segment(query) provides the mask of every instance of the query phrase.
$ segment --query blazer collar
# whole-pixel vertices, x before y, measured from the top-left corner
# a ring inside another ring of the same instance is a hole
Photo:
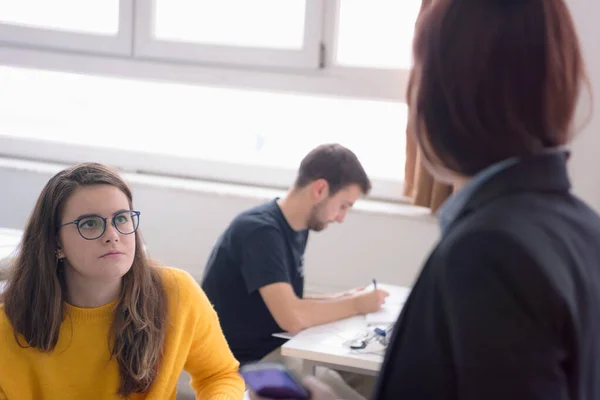
[[[481,184],[471,195],[457,215],[455,221],[469,213],[490,203],[498,198],[521,192],[566,192],[570,190],[571,185],[567,169],[567,162],[570,152],[562,151],[542,154],[525,158],[497,173]]]

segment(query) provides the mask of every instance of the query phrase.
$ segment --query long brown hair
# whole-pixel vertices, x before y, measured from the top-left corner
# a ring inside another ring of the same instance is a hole
[[[426,159],[466,176],[472,176],[488,166],[507,158],[531,156],[547,148],[567,144],[573,133],[572,123],[582,84],[587,83],[579,42],[571,16],[564,0],[425,0],[416,25],[414,44],[415,67],[412,72],[407,95],[410,111],[410,126]]]
[[[84,163],[62,171],[49,180],[39,197],[25,229],[17,258],[11,268],[7,287],[3,295],[4,308],[14,330],[15,338],[20,345],[35,348],[45,352],[51,352],[57,344],[61,324],[65,318],[65,299],[66,288],[63,263],[58,263],[55,253],[58,246],[58,230],[64,205],[70,196],[80,187],[102,184],[118,187],[127,197],[132,209],[132,192],[116,171],[97,163]],[[166,328],[167,300],[158,270],[145,255],[139,229],[135,234],[136,248],[132,267],[123,278],[121,293],[115,309],[109,341],[112,345],[111,354],[118,363],[121,380],[118,394],[126,396],[148,390],[156,376],[161,359]]]

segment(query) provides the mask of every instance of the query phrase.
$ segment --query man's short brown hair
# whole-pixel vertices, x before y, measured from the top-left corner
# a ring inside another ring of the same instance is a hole
[[[302,188],[311,183],[319,179],[324,179],[329,184],[329,196],[334,195],[340,190],[351,185],[358,185],[364,195],[368,194],[371,189],[371,183],[365,171],[357,157],[352,151],[339,144],[325,144],[317,147],[305,156],[300,165],[297,178],[295,184],[295,188]]]

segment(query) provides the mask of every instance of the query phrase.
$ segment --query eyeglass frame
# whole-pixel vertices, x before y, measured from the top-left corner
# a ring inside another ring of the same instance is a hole
[[[106,232],[108,221],[110,218],[112,226],[121,234],[124,235],[129,235],[135,233],[139,227],[139,220],[141,212],[133,210],[122,210],[110,217],[105,218],[99,215],[95,214],[86,215],[79,218],[73,221],[63,224],[58,227],[58,230],[63,227],[69,225],[74,224],[76,227],[79,234],[83,239],[88,240],[96,240],[102,237]],[[94,238],[87,238],[82,234],[79,226],[79,222],[85,219],[97,217],[104,221],[102,233],[98,236]],[[116,225],[114,218],[119,215],[125,213],[131,213],[137,216],[138,220],[137,225],[133,231],[128,233],[122,232]]]

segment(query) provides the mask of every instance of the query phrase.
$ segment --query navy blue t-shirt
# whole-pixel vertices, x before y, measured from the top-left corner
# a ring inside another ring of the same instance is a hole
[[[277,333],[282,331],[270,313],[258,290],[267,285],[281,282],[290,283],[298,297],[302,299],[304,286],[303,257],[308,237],[308,230],[294,231],[287,222],[277,202],[274,200],[244,212],[237,216],[215,244],[204,272],[202,287],[217,312],[224,334],[235,357],[242,363],[257,361],[284,343],[282,339],[272,337],[272,333]]]

